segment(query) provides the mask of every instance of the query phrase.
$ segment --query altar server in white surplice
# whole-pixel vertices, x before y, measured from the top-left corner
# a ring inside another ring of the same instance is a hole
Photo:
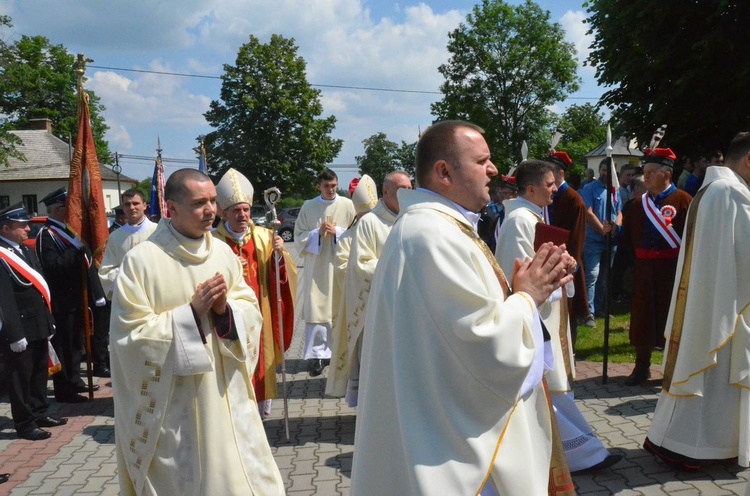
[[[555,291],[549,300],[539,307],[539,312],[551,337],[550,341],[554,357],[554,367],[546,376],[548,386],[560,432],[562,442],[570,472],[598,470],[613,465],[623,457],[615,454],[610,455],[575,405],[572,384],[575,374],[574,361],[566,298],[574,296],[574,283]],[[521,163],[516,170],[516,183],[519,189],[519,197],[505,202],[506,216],[498,235],[495,255],[502,269],[507,272],[512,271],[516,258],[521,260],[535,256],[534,241],[537,224],[544,223],[544,208],[552,204],[553,196],[557,191],[553,165],[545,161],[529,160]],[[574,273],[576,267],[574,258],[569,272]]]
[[[305,341],[303,358],[308,360],[308,371],[311,377],[320,375],[326,365],[330,363],[331,353],[330,335],[332,330],[333,304],[332,292],[333,288],[335,252],[339,237],[343,234],[355,216],[354,206],[350,199],[337,195],[338,181],[337,175],[331,169],[325,169],[318,177],[317,187],[321,194],[303,204],[296,221],[294,238],[301,261],[299,265],[304,267],[298,302],[302,307],[302,316],[305,323]]]
[[[340,397],[345,396],[349,373],[347,366],[348,344],[345,304],[346,306],[345,281],[351,246],[358,222],[363,216],[371,211],[379,203],[376,183],[369,175],[365,174],[360,178],[355,178],[350,184],[350,196],[354,205],[356,216],[346,231],[338,239],[334,261],[334,282],[332,292],[333,306],[331,360],[326,381],[325,395]]]
[[[157,227],[156,223],[150,221],[145,214],[147,204],[142,193],[136,189],[128,189],[122,195],[122,209],[126,220],[119,228],[112,231],[109,236],[99,271],[99,277],[107,298],[111,301],[114,282],[126,253],[135,246],[146,240]]]
[[[703,187],[695,196],[689,208],[678,259],[675,283],[665,331],[666,345],[663,362],[663,385],[644,447],[667,463],[682,470],[693,471],[718,460],[734,460],[743,467],[750,467],[750,250],[747,245],[750,235],[750,133],[742,132],[733,139],[725,157],[725,166],[712,166],[707,169]]]
[[[508,284],[492,253],[475,232],[480,210],[489,202],[489,181],[497,172],[480,128],[466,122],[446,121],[434,124],[419,139],[416,155],[417,190],[399,189],[400,213],[379,258],[372,282],[365,323],[351,490],[352,496],[394,494],[439,494],[444,495],[493,494],[547,495],[550,469],[552,428],[542,381],[544,370],[544,337],[536,307],[547,299],[553,290],[573,278],[565,275],[567,261],[562,249],[546,244],[535,259],[516,265],[512,278],[516,292],[509,296]]]
[[[111,329],[111,362],[115,410],[116,450],[122,495],[207,495],[284,494],[283,482],[270,450],[250,380],[256,366],[262,318],[255,295],[244,279],[241,262],[226,244],[215,239],[210,233],[216,210],[216,191],[208,176],[194,169],[183,169],[170,175],[164,191],[171,218],[162,218],[151,238],[128,251],[115,282]]]
[[[380,254],[399,211],[397,191],[404,188],[411,189],[411,181],[408,175],[401,171],[395,171],[386,176],[383,183],[383,197],[371,212],[363,216],[357,224],[353,239],[346,273],[345,288],[345,299],[347,352],[345,369],[348,376],[346,391],[346,402],[351,407],[356,407],[358,398],[362,331],[364,327],[371,282]]]

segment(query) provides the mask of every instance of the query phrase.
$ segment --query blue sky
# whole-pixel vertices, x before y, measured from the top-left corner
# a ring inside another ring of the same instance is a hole
[[[0,0],[0,11],[12,17],[14,28],[0,30],[0,36],[10,44],[22,35],[42,35],[76,53],[81,52],[95,61],[87,71],[86,87],[95,91],[107,108],[104,115],[110,128],[106,136],[112,151],[130,155],[155,156],[158,136],[166,158],[194,159],[195,137],[213,131],[203,117],[211,101],[219,98],[220,81],[108,69],[100,67],[220,76],[225,63],[233,64],[239,48],[252,34],[265,41],[274,33],[294,38],[308,65],[308,81],[313,84],[437,91],[442,79],[436,68],[447,60],[447,34],[460,24],[476,2],[467,0],[382,1],[378,0],[121,0]],[[321,88],[324,115],[336,115],[337,125],[333,135],[344,140],[344,146],[333,165],[354,165],[356,156],[362,154],[362,140],[382,130],[395,142],[416,140],[419,127],[423,129],[432,121],[429,107],[440,95]],[[573,103],[595,102],[603,91],[595,85],[593,68],[581,66],[591,39],[586,39],[582,1],[546,0],[537,2],[566,30],[568,40],[578,46],[581,89],[568,100],[555,106],[558,111]],[[139,179],[150,177],[154,162],[122,159],[123,173]],[[348,183],[354,172],[342,169],[339,182]],[[182,166],[167,163],[167,173]]]

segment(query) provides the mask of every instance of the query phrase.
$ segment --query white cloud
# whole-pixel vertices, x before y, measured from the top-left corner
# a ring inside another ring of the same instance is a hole
[[[587,17],[585,12],[568,10],[562,17],[560,21],[566,33],[566,41],[573,43],[577,52],[578,64],[582,71],[595,72],[592,67],[583,65],[589,55],[590,51],[589,47],[593,43],[594,39],[593,35],[587,34],[589,27],[584,21]]]

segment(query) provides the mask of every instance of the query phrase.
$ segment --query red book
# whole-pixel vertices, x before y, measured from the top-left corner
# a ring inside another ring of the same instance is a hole
[[[543,223],[543,222],[536,223],[534,243],[534,250],[538,251],[541,245],[547,242],[551,242],[557,246],[568,243],[570,231]]]

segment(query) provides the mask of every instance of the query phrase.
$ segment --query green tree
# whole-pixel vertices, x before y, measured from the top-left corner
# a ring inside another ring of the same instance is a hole
[[[373,179],[377,186],[379,193],[382,193],[381,189],[384,178],[389,173],[398,169],[396,161],[396,155],[398,151],[398,145],[394,142],[390,141],[385,133],[379,132],[363,140],[364,150],[364,155],[355,157],[355,159],[361,175],[367,174]]]
[[[7,132],[12,129],[6,117],[0,118],[0,166],[9,167],[9,158],[15,158],[26,161],[24,155],[16,149],[16,146],[21,144],[21,140],[16,136]],[[2,15],[0,18],[0,28],[4,26],[11,28],[13,23],[9,16]],[[4,40],[0,36],[0,53],[4,53],[7,47]]]
[[[54,133],[66,140],[70,139],[75,140],[78,128],[77,103],[77,77],[74,71],[75,57],[62,45],[52,45],[47,38],[40,36],[31,37],[24,35],[12,45],[0,44],[0,113],[7,117],[8,124],[15,129],[26,127],[30,119],[47,118],[51,120]],[[104,135],[108,128],[101,114],[105,110],[99,99],[92,91],[86,91],[89,95],[89,109],[97,153],[101,163],[111,163],[112,159],[108,144],[104,139]]]
[[[208,167],[211,174],[222,175],[228,168],[235,168],[247,176],[254,185],[256,192],[272,186],[278,186],[285,195],[312,196],[316,175],[336,157],[342,147],[342,141],[331,137],[336,121],[334,116],[320,118],[323,108],[320,102],[320,91],[311,87],[306,78],[306,62],[297,53],[298,48],[293,39],[274,34],[266,45],[252,35],[248,42],[240,47],[234,67],[225,63],[220,99],[211,102],[209,111],[204,114],[209,124],[216,129],[205,136]]]
[[[724,149],[737,131],[748,129],[750,122],[750,53],[747,49],[748,29],[750,22],[750,3],[723,0],[714,2],[669,0],[654,2],[643,0],[624,2],[613,0],[589,0],[587,4],[588,20],[594,40],[588,62],[595,67],[598,84],[608,88],[600,102],[612,109],[613,120],[619,123],[617,132],[633,135],[646,147],[655,129],[663,123],[668,125],[662,145],[672,147],[679,156],[712,148]]]
[[[399,169],[405,171],[414,180],[415,174],[416,142],[408,143],[406,141],[402,140],[400,145],[395,154],[394,159]]]
[[[577,165],[584,162],[584,155],[596,147],[606,139],[606,122],[595,105],[588,103],[581,105],[575,104],[568,107],[560,117],[556,128],[563,132],[563,136],[556,148],[566,152]]]
[[[530,157],[545,155],[548,149],[552,118],[546,107],[565,98],[568,93],[577,90],[579,79],[576,74],[575,50],[572,44],[564,41],[564,31],[558,23],[551,23],[549,13],[530,0],[516,6],[511,6],[501,0],[483,0],[449,36],[448,48],[450,60],[438,68],[446,80],[441,86],[442,100],[432,105],[432,113],[438,119],[464,119],[483,127],[495,164],[503,171],[520,160],[521,143],[526,140],[530,148]]]

